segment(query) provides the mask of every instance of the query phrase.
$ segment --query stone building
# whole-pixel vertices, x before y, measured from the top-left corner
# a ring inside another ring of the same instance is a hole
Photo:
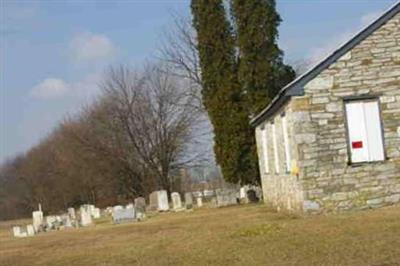
[[[275,208],[301,212],[324,212],[377,207],[400,202],[400,3],[398,3],[379,18],[313,68],[282,89],[269,105],[250,122],[255,128],[264,198],[265,202]]]

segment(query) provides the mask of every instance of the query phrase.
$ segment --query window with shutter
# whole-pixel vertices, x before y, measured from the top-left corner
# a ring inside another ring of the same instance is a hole
[[[351,161],[353,163],[363,162],[380,161],[384,160],[384,152],[382,131],[380,114],[379,113],[379,105],[377,100],[359,100],[355,101],[349,101],[345,103],[348,134],[348,139]]]

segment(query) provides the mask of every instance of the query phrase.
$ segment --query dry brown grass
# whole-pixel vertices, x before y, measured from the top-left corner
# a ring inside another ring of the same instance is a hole
[[[104,266],[119,265],[377,265],[400,265],[400,206],[391,207],[375,210],[329,216],[297,217],[280,214],[269,211],[262,205],[248,205],[219,209],[203,209],[185,213],[166,213],[152,217],[145,222],[117,225],[105,221],[92,227],[41,234],[31,238],[15,239],[10,236],[11,229],[0,228],[0,265],[100,265]]]

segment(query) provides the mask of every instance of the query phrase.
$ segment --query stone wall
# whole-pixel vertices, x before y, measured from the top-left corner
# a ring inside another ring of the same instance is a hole
[[[307,211],[335,211],[349,209],[359,209],[382,206],[400,201],[400,41],[400,14],[397,15],[342,57],[305,86],[305,97],[296,97],[295,101],[302,101],[302,110],[294,111],[301,113],[302,121],[294,126],[296,137],[303,134],[309,142],[297,141],[299,156],[300,177],[305,199],[303,207]],[[387,158],[385,161],[349,165],[348,145],[346,132],[344,108],[344,98],[350,96],[358,96],[367,94],[379,97],[384,134],[384,146]]]

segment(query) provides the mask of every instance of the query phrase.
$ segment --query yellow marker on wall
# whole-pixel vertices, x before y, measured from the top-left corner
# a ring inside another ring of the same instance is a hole
[[[299,166],[298,168],[297,162],[296,160],[292,160],[291,163],[291,168],[290,172],[293,176],[294,175],[298,176],[299,174]]]

